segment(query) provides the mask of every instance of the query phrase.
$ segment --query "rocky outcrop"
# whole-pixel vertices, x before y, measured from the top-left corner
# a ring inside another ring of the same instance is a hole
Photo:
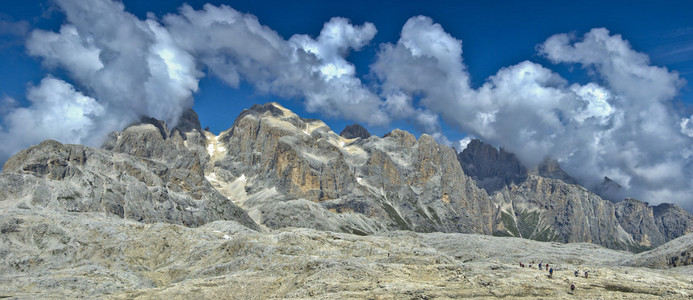
[[[693,265],[693,233],[689,233],[664,244],[652,250],[638,254],[625,260],[623,264],[632,266],[654,268],[672,268],[684,266],[689,266]]]
[[[341,133],[339,135],[347,139],[359,138],[366,139],[370,137],[371,135],[368,131],[368,130],[358,124],[353,124],[345,127]]]

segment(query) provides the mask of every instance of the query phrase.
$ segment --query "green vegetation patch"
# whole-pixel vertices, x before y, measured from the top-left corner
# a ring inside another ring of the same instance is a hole
[[[513,218],[510,214],[503,212],[501,212],[501,220],[503,223],[507,231],[507,236],[510,236],[521,237],[519,230],[518,232],[518,227]],[[494,235],[496,235],[495,233],[494,231]]]
[[[391,219],[395,221],[399,229],[404,230],[411,230],[410,226],[408,224],[397,212],[391,205],[384,201],[382,203],[383,210],[384,209],[390,218]]]

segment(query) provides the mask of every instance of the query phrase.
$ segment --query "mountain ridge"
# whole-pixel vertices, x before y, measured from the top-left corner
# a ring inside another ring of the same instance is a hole
[[[169,130],[164,122],[148,118],[112,134],[101,149],[48,143],[37,147],[59,152],[63,148],[104,154],[106,158],[89,162],[112,165],[114,159],[132,161],[155,171],[136,170],[133,180],[149,184],[147,199],[168,199],[170,208],[203,207],[190,205],[208,193],[217,205],[225,199],[233,213],[234,218],[254,229],[264,226],[275,229],[291,226],[360,234],[370,234],[394,230],[411,230],[421,232],[455,232],[520,237],[546,241],[597,243],[610,248],[637,251],[646,250],[693,231],[693,217],[673,204],[656,209],[636,200],[614,204],[576,184],[575,180],[563,171],[556,161],[547,160],[534,170],[527,170],[513,154],[475,140],[459,154],[449,147],[437,143],[431,136],[424,134],[417,138],[410,133],[396,129],[382,137],[375,136],[347,138],[336,134],[323,121],[302,118],[277,103],[254,106],[241,112],[230,128],[217,135],[202,130],[196,114],[191,110],[185,113],[178,127]],[[79,162],[59,160],[25,151],[10,163],[0,179],[16,176],[30,176],[25,169],[59,183],[68,171],[84,172]],[[205,206],[203,217],[171,219],[170,212],[150,220],[165,220],[198,226],[215,219],[214,207]],[[60,193],[50,193],[48,202],[59,203]],[[40,161],[37,167],[27,167],[21,163],[33,160]],[[85,185],[83,177],[70,175],[79,185]],[[106,199],[87,190],[86,194],[99,201]],[[120,211],[123,202],[119,195],[115,211]],[[99,167],[95,166],[89,171],[98,175]],[[17,185],[11,178],[4,183]],[[51,172],[61,173],[54,179]]]
[[[218,173],[233,171],[225,177],[227,182],[243,175],[246,186],[245,192],[258,193],[274,187],[276,195],[283,204],[281,213],[290,215],[291,207],[309,205],[312,216],[339,221],[330,229],[338,231],[343,228],[366,234],[383,230],[404,229],[419,231],[472,232],[568,242],[593,242],[613,248],[641,251],[691,231],[693,224],[690,214],[683,212],[667,215],[665,222],[656,222],[651,208],[626,211],[575,184],[576,180],[563,171],[557,161],[545,160],[536,170],[526,170],[513,155],[476,141],[470,144],[486,152],[488,165],[496,164],[496,171],[486,171],[487,179],[498,173],[498,167],[513,171],[507,178],[495,181],[494,189],[485,189],[473,172],[468,172],[460,158],[466,151],[457,154],[450,148],[439,144],[426,134],[417,139],[410,133],[396,129],[382,137],[345,139],[333,132],[322,121],[303,119],[275,102],[262,106],[258,105],[241,113],[230,129],[211,139],[219,139],[227,150],[225,156],[213,162]],[[246,203],[248,209],[257,211],[255,220],[261,223],[261,215],[277,229],[283,223],[273,216],[273,201],[261,203],[258,199]],[[652,226],[640,233],[640,227],[628,223],[636,222],[637,216],[647,219]],[[667,222],[679,225],[667,230],[662,224]],[[510,168],[504,167],[504,160],[500,157],[510,162]],[[610,224],[600,228],[589,224]]]

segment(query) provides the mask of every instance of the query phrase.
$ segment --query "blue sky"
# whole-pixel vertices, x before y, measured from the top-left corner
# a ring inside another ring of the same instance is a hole
[[[558,159],[567,170],[589,186],[608,176],[625,186],[628,194],[651,202],[674,201],[691,208],[693,139],[693,22],[690,14],[693,5],[688,1],[425,1],[185,1],[127,1],[120,3],[100,0],[88,5],[78,0],[0,2],[0,137],[7,142],[0,149],[0,160],[5,160],[13,152],[46,138],[98,146],[103,136],[145,113],[174,123],[180,111],[191,106],[199,113],[202,125],[217,133],[228,128],[242,109],[274,100],[305,117],[323,119],[335,132],[357,121],[379,136],[398,126],[419,135],[428,132],[441,142],[459,148],[472,136],[514,152],[530,167],[547,157]]]
[[[355,64],[359,77],[366,78],[380,43],[397,41],[403,24],[412,16],[425,15],[439,23],[453,36],[463,41],[464,57],[470,73],[473,85],[478,86],[500,69],[527,59],[545,63],[545,59],[536,55],[535,47],[553,34],[568,32],[583,33],[595,27],[604,27],[627,38],[637,50],[648,54],[654,64],[678,71],[689,82],[693,82],[693,23],[689,13],[693,7],[689,1],[666,1],[659,3],[647,1],[543,1],[396,1],[123,1],[127,11],[143,19],[150,12],[158,16],[176,12],[184,2],[199,10],[205,3],[229,5],[242,12],[256,15],[260,22],[276,31],[286,39],[297,33],[318,35],[323,24],[332,17],[339,16],[348,18],[355,24],[373,22],[379,31],[370,44],[360,51],[352,51],[348,59]],[[245,85],[240,89],[230,87],[210,76],[201,80],[201,88],[195,96],[195,108],[200,115],[203,123],[215,132],[227,129],[231,122],[227,118],[230,110],[234,116],[244,108],[278,98],[253,92],[252,87]],[[23,37],[3,32],[1,48],[0,92],[21,101],[26,91],[27,82],[37,84],[46,72],[38,60],[27,55],[23,46]],[[27,21],[27,30],[34,28],[57,30],[65,18],[56,5],[49,1],[6,1],[0,4],[2,21],[13,22]],[[307,114],[297,98],[281,103],[302,115],[323,118],[318,114]],[[566,77],[584,81],[582,71],[559,66],[556,70]],[[688,84],[681,92],[680,98],[688,111],[693,101],[693,92]],[[352,121],[327,117],[326,121],[337,132]],[[445,128],[451,138],[464,137],[465,133]],[[389,132],[391,126],[368,128],[378,134]],[[417,131],[404,121],[397,126]]]

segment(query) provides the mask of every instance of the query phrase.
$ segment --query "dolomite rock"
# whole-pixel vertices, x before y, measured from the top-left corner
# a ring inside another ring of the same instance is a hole
[[[529,171],[523,168],[515,156],[474,139],[465,150],[457,156],[466,174],[473,174],[474,181],[490,192],[495,202],[500,208],[495,220],[494,234],[521,237],[546,241],[577,242],[590,242],[617,249],[641,251],[658,246],[677,237],[693,231],[692,216],[676,205],[665,204],[652,208],[646,203],[632,199],[616,203],[609,202],[580,186],[576,185],[577,181],[561,169],[557,161],[549,159],[544,160],[536,169]]]
[[[335,223],[335,227],[347,232],[368,233],[396,229],[409,229],[419,231],[474,232],[491,234],[494,208],[485,192],[475,186],[469,178],[462,172],[453,149],[438,144],[427,134],[418,139],[405,131],[395,130],[382,138],[372,136],[367,139],[347,139],[332,132],[329,127],[319,120],[306,120],[275,103],[254,107],[241,113],[230,129],[215,137],[208,137],[212,149],[224,149],[222,154],[213,154],[214,172],[206,174],[221,191],[243,177],[243,190],[224,194],[249,211],[256,221],[274,228],[286,222],[282,219],[288,215],[307,216],[318,219],[323,224]],[[250,201],[243,200],[253,195],[272,191],[279,195],[273,205],[256,197]],[[298,199],[304,199],[319,205],[296,205]]]
[[[477,139],[473,139],[462,152],[459,153],[457,157],[465,173],[469,176],[475,179],[476,184],[480,187],[485,189],[489,194],[499,190],[508,185],[522,183],[527,177],[528,171],[519,161],[514,154],[507,152],[503,149],[498,150],[493,146],[484,143]]]
[[[7,161],[0,176],[0,202],[3,207],[15,207],[39,210],[57,210],[75,212],[107,212],[121,217],[149,223],[163,222],[193,226],[199,226],[215,220],[235,220],[254,229],[258,228],[245,212],[215,190],[204,177],[202,168],[195,156],[188,152],[176,154],[174,159],[165,145],[159,129],[151,125],[138,125],[127,128],[117,141],[116,145],[124,145],[128,141],[134,141],[133,136],[141,137],[146,148],[130,148],[133,155],[76,145],[66,145],[50,140],[19,152]],[[171,158],[155,160],[139,157],[145,155]]]

